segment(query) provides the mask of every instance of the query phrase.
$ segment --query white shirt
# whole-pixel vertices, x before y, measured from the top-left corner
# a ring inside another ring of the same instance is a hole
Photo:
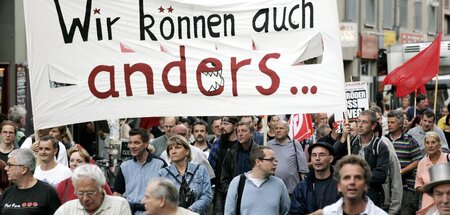
[[[131,211],[128,203],[126,199],[122,197],[105,195],[105,197],[101,205],[94,213],[96,215],[112,215],[116,214],[125,215],[131,215]],[[73,200],[69,201],[59,207],[55,214],[56,215],[71,215],[88,214],[77,198]]]
[[[71,177],[72,171],[66,166],[62,165],[58,163],[56,167],[50,170],[46,171],[42,170],[40,165],[36,167],[34,174],[34,177],[55,187],[62,181],[70,177]]]

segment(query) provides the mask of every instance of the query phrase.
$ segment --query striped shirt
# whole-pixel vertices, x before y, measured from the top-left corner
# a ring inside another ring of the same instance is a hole
[[[395,150],[402,169],[411,163],[415,161],[419,161],[422,157],[421,151],[417,142],[412,136],[407,134],[403,134],[395,140],[393,140],[390,133],[385,136],[392,141]],[[404,174],[402,174],[403,189],[411,191],[415,191],[414,184],[415,186],[416,168],[414,170]]]

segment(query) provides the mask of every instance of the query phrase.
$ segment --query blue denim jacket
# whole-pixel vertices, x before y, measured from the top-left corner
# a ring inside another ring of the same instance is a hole
[[[212,200],[212,193],[211,188],[210,177],[206,169],[203,165],[200,165],[194,177],[193,174],[197,165],[188,162],[188,166],[186,174],[186,179],[187,183],[193,176],[194,178],[189,187],[193,189],[196,197],[196,201],[189,207],[192,211],[199,213],[201,215],[206,215],[208,206]],[[159,170],[159,174],[161,177],[165,177],[173,181],[179,191],[181,185],[168,172],[169,171],[177,177],[179,181],[182,181],[182,176],[178,172],[174,164],[171,164],[169,167],[163,168]]]

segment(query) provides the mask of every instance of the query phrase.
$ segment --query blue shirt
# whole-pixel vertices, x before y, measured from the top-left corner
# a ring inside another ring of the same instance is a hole
[[[201,215],[206,215],[208,206],[212,200],[212,193],[211,188],[210,177],[206,169],[203,165],[200,165],[197,171],[194,176],[194,172],[197,166],[196,164],[188,163],[187,170],[185,174],[185,178],[186,182],[190,181],[192,177],[194,177],[192,181],[188,186],[193,189],[195,196],[196,201],[189,207],[193,211],[198,213]],[[165,177],[173,181],[179,191],[181,185],[182,177],[177,170],[175,165],[173,164],[165,168],[159,170],[159,174],[161,177]],[[176,176],[178,180],[175,179],[168,171],[169,171]]]

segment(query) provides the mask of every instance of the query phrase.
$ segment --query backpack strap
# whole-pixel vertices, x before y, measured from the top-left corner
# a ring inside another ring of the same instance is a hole
[[[196,173],[199,168],[200,164],[199,166],[198,164],[194,171],[192,176],[188,182],[189,183],[187,183],[189,187],[190,184],[193,180]]]
[[[172,177],[181,185],[183,183],[168,169],[170,168],[166,167],[165,168]],[[197,166],[194,171],[193,174],[193,176],[192,176],[187,184],[189,186],[193,179],[200,165],[197,165]]]
[[[169,169],[168,167],[165,167],[166,171],[181,185],[182,183]]]
[[[237,199],[236,208],[236,215],[240,215],[240,210],[241,206],[242,196],[246,180],[246,178],[244,174],[241,174],[240,177],[238,187]]]
[[[446,159],[447,157],[447,161],[449,164],[450,160],[449,156],[450,154],[447,154]]]
[[[373,153],[375,156],[376,158],[379,152],[379,144],[380,146],[379,142],[382,140],[380,138],[376,137],[376,140],[375,138],[374,143],[372,147]]]

